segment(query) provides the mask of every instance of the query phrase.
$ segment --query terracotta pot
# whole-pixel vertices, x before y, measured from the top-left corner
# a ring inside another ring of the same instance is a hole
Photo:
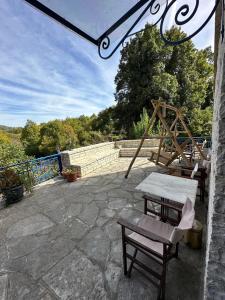
[[[73,182],[77,180],[77,175],[74,173],[70,174],[67,174],[67,178],[66,176],[68,182]]]
[[[77,178],[81,178],[81,176],[80,172],[77,172],[76,176]]]
[[[61,173],[64,179],[67,179],[68,174],[65,172],[63,172]]]

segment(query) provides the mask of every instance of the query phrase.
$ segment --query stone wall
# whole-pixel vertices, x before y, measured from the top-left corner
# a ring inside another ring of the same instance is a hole
[[[204,299],[210,300],[225,299],[225,43],[220,42],[217,65],[216,88],[215,92],[214,109],[213,131],[212,138],[212,164],[210,182],[209,207],[208,208],[208,225],[207,248],[206,259],[205,282],[205,290]]]
[[[137,140],[126,140],[116,141],[115,144],[116,147],[129,148],[137,148],[139,145],[141,140],[139,139],[135,139]],[[146,139],[144,142],[143,147],[158,147],[159,145],[159,139]]]
[[[61,153],[62,157],[62,163],[64,168],[72,167],[80,176],[84,176],[89,173],[90,173],[99,168],[109,164],[113,162],[118,159],[120,150],[115,148],[114,142],[106,142],[79,148],[68,151],[64,151]]]
[[[115,146],[116,148],[120,148],[120,157],[134,157],[134,156],[139,145],[141,140],[121,140],[123,141],[119,141],[115,142]],[[151,151],[153,150],[157,150],[159,145],[159,139],[146,139],[138,155],[138,157],[150,157],[152,153]]]

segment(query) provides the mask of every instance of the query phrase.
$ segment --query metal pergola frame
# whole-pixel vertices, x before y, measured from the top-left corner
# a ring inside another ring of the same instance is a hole
[[[207,24],[214,14],[220,2],[222,1],[222,5],[224,6],[224,0],[219,0],[215,0],[215,4],[212,10],[209,15],[201,26],[191,34],[178,41],[171,41],[166,38],[163,32],[163,28],[165,19],[168,13],[175,3],[178,3],[178,0],[166,0],[164,4],[162,5],[159,0],[140,0],[132,7],[119,19],[103,33],[96,39],[79,28],[43,4],[38,0],[24,0],[42,12],[79,35],[98,47],[98,52],[100,57],[104,59],[110,58],[123,43],[126,39],[132,35],[137,34],[132,32],[135,27],[146,13],[148,12],[152,15],[159,15],[159,19],[153,24],[155,25],[159,23],[160,27],[160,34],[164,43],[173,46],[178,45],[192,38],[200,32]],[[200,0],[196,0],[195,4],[192,10],[189,3],[182,5],[177,11],[175,15],[175,25],[181,26],[186,24],[194,18],[199,10],[199,4]],[[125,22],[138,11],[143,9],[140,14],[126,33],[113,48],[110,53],[105,53],[108,51],[111,45],[110,35]],[[224,36],[224,23],[223,21],[221,32],[222,36]]]

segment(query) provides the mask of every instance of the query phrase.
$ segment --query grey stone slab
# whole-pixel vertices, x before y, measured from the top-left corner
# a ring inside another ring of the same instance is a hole
[[[8,274],[8,282],[9,280],[8,289],[8,296],[7,300],[39,300],[46,289],[27,275],[20,272],[11,272],[9,273]]]
[[[102,227],[104,225],[109,221],[108,218],[104,217],[99,217],[96,222],[96,224],[98,227]]]
[[[46,274],[48,270],[69,253],[74,249],[75,243],[71,240],[61,237],[57,239],[49,242],[43,245],[28,255],[11,261],[8,267],[12,270],[21,271],[29,274],[35,279],[39,278]]]
[[[132,222],[132,223],[136,223],[138,222],[140,218],[143,213],[143,209],[142,211],[138,211],[132,208],[123,208],[118,214],[119,217],[126,219]]]
[[[116,293],[117,293],[118,286],[122,271],[121,267],[119,267],[112,263],[109,263],[105,272],[105,274],[106,280],[112,295]]]
[[[123,276],[121,280],[120,281],[118,289],[118,295],[117,299],[120,300],[134,300],[132,299],[139,300],[150,300],[157,299],[157,294],[156,287],[154,287],[148,286],[143,283],[143,278],[136,272],[132,272],[132,277],[129,279]]]
[[[120,209],[126,207],[128,204],[126,199],[120,198],[109,198],[108,207],[110,209]]]
[[[105,231],[107,234],[110,240],[116,240],[121,238],[121,226],[115,222],[110,223],[105,226]]]
[[[1,241],[0,248],[0,270],[4,270],[5,266],[6,265],[7,265],[9,259],[9,255],[6,243],[3,241]]]
[[[123,264],[122,263],[122,241],[120,240],[116,240],[112,242],[111,250],[110,255],[110,260],[118,264],[119,265]]]
[[[40,236],[30,236],[14,239],[12,239],[6,242],[7,244],[8,254],[10,259],[14,259],[20,257],[21,257],[30,253],[41,246],[48,241],[48,237],[47,235],[44,235]]]
[[[128,199],[132,199],[132,194],[129,192],[125,190],[121,189],[116,189],[109,191],[108,194],[109,197],[126,199],[130,200]]]
[[[107,192],[103,192],[101,193],[94,194],[96,195],[94,197],[95,201],[106,201],[108,199],[108,195]]]
[[[49,198],[47,202],[45,198],[43,202],[40,206],[42,207],[43,211],[49,211],[53,210],[58,209],[61,207],[65,207],[66,202],[63,196],[58,195],[58,197],[53,197],[53,199]]]
[[[111,183],[109,184],[101,187],[97,187],[95,191],[94,192],[95,194],[99,194],[99,193],[111,191],[113,189],[119,188],[118,187],[118,185],[116,184]]]
[[[70,217],[78,216],[81,213],[83,205],[80,203],[74,203],[70,204],[70,205],[67,210],[67,216]]]
[[[98,228],[96,228],[89,232],[82,240],[79,244],[79,247],[87,254],[89,258],[94,260],[103,265],[105,264],[105,263],[108,258],[110,251],[110,241],[106,233],[102,230]]]
[[[65,235],[67,228],[64,227],[59,225],[55,225],[55,226],[47,228],[39,232],[34,235],[31,235],[14,239],[10,239],[5,242],[5,244],[7,248],[7,252],[8,258],[12,259],[24,256],[32,252],[36,249],[42,246],[46,243],[56,239],[57,238],[63,235]]]
[[[115,211],[111,209],[103,209],[102,211],[101,209],[100,216],[105,217],[107,217],[109,219],[114,217],[115,215]]]
[[[97,218],[98,217],[99,209],[94,202],[86,206],[86,207],[83,211],[79,216],[79,219],[86,223],[90,226],[92,226],[94,225]]]
[[[67,236],[71,238],[72,239],[79,240],[84,236],[85,236],[88,230],[89,230],[89,226],[82,221],[78,219],[74,218],[72,218],[67,222],[65,226],[65,230],[67,234]]]
[[[30,210],[20,209],[22,210],[18,209],[15,211],[13,206],[10,206],[12,207],[7,208],[7,214],[6,216],[3,214],[0,219],[0,229],[1,227],[0,235],[4,235],[11,227],[15,226],[15,223],[26,218],[29,218],[31,215],[29,211]],[[3,211],[4,213],[4,210]]]
[[[59,300],[57,298],[48,293],[45,293],[45,294],[41,296],[40,300]]]
[[[5,275],[0,275],[0,299],[3,300],[7,300],[7,292],[8,278],[7,274],[3,274]]]
[[[98,208],[103,209],[109,208],[108,207],[108,202],[106,201],[95,201],[96,204]]]
[[[11,239],[12,238],[16,238],[30,235],[35,234],[47,228],[54,226],[54,224],[50,219],[45,216],[41,214],[36,214],[38,215],[31,216],[17,222],[8,229],[7,234],[7,238]]]
[[[107,298],[102,274],[100,270],[97,266],[92,264],[92,262],[79,251],[75,250],[70,254],[62,260],[62,261],[52,268],[50,272],[43,277],[43,279],[46,283],[55,293],[60,299],[65,300],[74,299],[80,300],[89,299],[98,300]]]

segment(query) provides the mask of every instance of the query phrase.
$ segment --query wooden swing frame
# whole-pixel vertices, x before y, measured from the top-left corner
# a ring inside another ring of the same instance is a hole
[[[126,173],[125,178],[127,178],[134,163],[144,143],[145,139],[152,138],[148,136],[148,132],[152,129],[156,120],[157,116],[162,126],[162,131],[161,136],[155,136],[154,138],[160,139],[159,147],[156,160],[156,164],[160,163],[159,162],[160,155],[164,140],[170,138],[174,147],[175,151],[174,153],[165,165],[166,167],[170,165],[177,157],[181,156],[185,162],[188,167],[192,167],[190,160],[186,156],[184,152],[185,148],[191,139],[192,144],[198,151],[202,159],[206,159],[206,158],[202,150],[196,142],[193,137],[190,131],[186,125],[183,118],[183,114],[181,109],[174,107],[158,100],[153,100],[151,101],[154,111],[148,125],[145,130],[135,154],[132,160]],[[176,116],[171,126],[169,126],[166,120],[166,110],[173,111],[176,115]],[[188,138],[181,144],[177,143],[177,137],[180,133],[187,134]],[[177,124],[179,123],[182,125],[184,130],[177,130]]]

